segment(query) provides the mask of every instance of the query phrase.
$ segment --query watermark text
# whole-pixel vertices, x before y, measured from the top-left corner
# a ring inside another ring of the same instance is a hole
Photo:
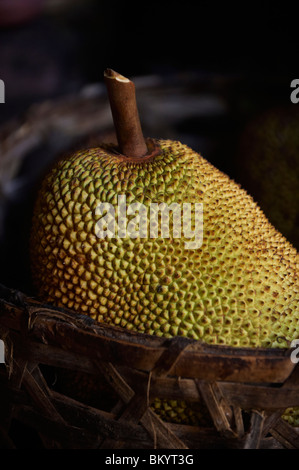
[[[5,363],[5,348],[4,341],[2,340],[0,340],[0,364],[3,363]]]
[[[297,104],[299,101],[299,79],[293,79],[290,86],[295,89],[291,92],[290,98],[293,104]]]
[[[126,195],[118,195],[118,200],[116,208],[113,204],[107,202],[99,203],[95,212],[100,218],[96,224],[96,236],[101,239],[108,238],[130,238],[134,239],[139,238],[179,238],[184,237],[185,241],[185,249],[197,249],[201,247],[203,242],[203,203],[182,203],[184,204],[173,203],[169,205],[165,203],[151,203],[147,206],[138,202],[134,202],[128,205],[126,203]]]
[[[299,339],[294,339],[291,343],[291,348],[295,348],[291,353],[291,354],[290,358],[293,363],[296,364],[299,362]]]
[[[0,103],[5,103],[5,86],[4,81],[0,79]]]

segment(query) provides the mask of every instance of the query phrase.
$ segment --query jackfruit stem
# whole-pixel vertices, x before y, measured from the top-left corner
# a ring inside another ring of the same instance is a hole
[[[104,77],[107,90],[119,148],[120,152],[124,155],[135,158],[142,157],[148,154],[148,149],[143,135],[136,101],[135,86],[132,81],[111,69],[106,69],[104,73]]]

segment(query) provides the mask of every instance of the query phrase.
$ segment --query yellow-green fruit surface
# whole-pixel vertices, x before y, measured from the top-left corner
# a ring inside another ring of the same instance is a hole
[[[99,321],[159,336],[183,335],[210,343],[237,346],[289,347],[291,339],[299,338],[299,294],[298,277],[299,257],[297,251],[269,222],[250,196],[226,175],[218,170],[196,152],[178,142],[158,140],[150,142],[160,148],[158,155],[135,160],[117,154],[113,145],[81,151],[59,161],[43,181],[35,207],[31,241],[32,273],[40,298],[91,316]],[[96,208],[101,201],[117,205],[119,195],[125,195],[127,204],[139,202],[148,207],[150,203],[203,203],[203,243],[199,249],[186,249],[187,238],[174,238],[170,229],[170,238],[99,238],[96,234],[96,223],[101,219]]]

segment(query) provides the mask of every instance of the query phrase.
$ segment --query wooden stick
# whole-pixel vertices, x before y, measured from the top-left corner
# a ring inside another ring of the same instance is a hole
[[[129,157],[136,158],[145,156],[148,152],[147,146],[142,131],[137,106],[135,92],[135,86],[133,82],[114,71],[110,69],[106,69],[104,73],[104,77],[107,89],[115,128],[120,152]]]

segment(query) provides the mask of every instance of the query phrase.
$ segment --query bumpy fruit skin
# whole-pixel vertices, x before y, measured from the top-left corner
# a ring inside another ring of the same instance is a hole
[[[194,151],[178,142],[168,141],[156,141],[161,153],[151,158],[143,158],[136,162],[114,153],[112,148],[97,148],[80,152],[59,161],[44,180],[35,206],[31,243],[32,272],[39,296],[45,300],[91,316],[99,321],[159,336],[182,335],[212,343],[240,346],[288,346],[291,340],[299,337],[298,253],[267,220],[262,212],[245,191]],[[97,238],[95,226],[100,217],[96,209],[99,202],[109,202],[117,206],[117,195],[124,195],[128,204],[140,202],[147,206],[152,202],[187,203],[203,202],[204,230],[202,247],[195,250],[185,249],[186,238]]]
[[[237,346],[288,347],[292,339],[299,338],[299,296],[298,277],[299,257],[295,249],[269,222],[251,197],[226,175],[215,168],[200,155],[181,143],[167,140],[156,140],[148,143],[159,149],[158,154],[136,160],[117,154],[113,145],[81,151],[60,160],[44,179],[36,203],[33,220],[31,242],[31,254],[33,278],[40,298],[57,306],[66,307],[91,316],[101,322],[160,336],[180,335],[202,340],[208,343]],[[100,218],[96,209],[99,202],[109,202],[117,206],[117,196],[125,194],[127,205],[137,201],[148,207],[150,203],[203,203],[203,243],[200,249],[185,249],[186,238],[174,238],[170,229],[170,238],[97,238],[95,227]]]

